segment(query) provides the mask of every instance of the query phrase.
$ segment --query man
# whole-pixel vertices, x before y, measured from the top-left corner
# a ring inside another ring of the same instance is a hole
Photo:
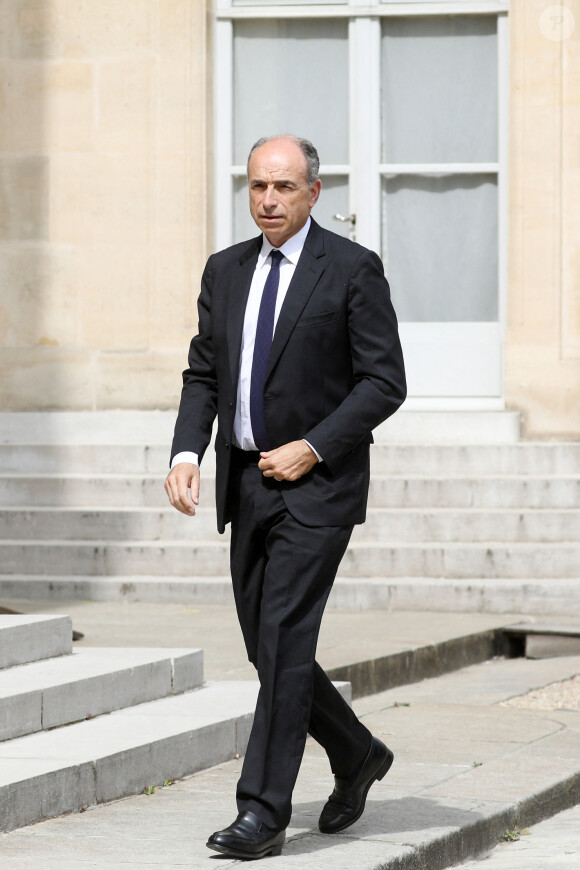
[[[165,487],[173,507],[193,517],[199,497],[199,463],[209,443],[216,412],[218,417],[216,495],[219,532],[231,520],[231,570],[235,603],[248,654],[258,671],[260,688],[250,739],[237,789],[238,817],[233,824],[209,837],[208,847],[234,858],[256,858],[280,853],[291,814],[291,797],[308,732],[326,749],[336,786],[319,819],[321,832],[340,832],[361,817],[369,787],[389,770],[394,754],[361,724],[314,659],[322,612],[355,523],[364,523],[368,488],[370,431],[402,405],[406,392],[403,362],[395,315],[380,260],[374,253],[318,226],[309,216],[321,190],[318,156],[312,143],[288,135],[259,140],[249,153],[248,172],[251,215],[263,234],[210,257],[204,272],[199,300],[199,334],[192,340],[173,443],[171,469]]]

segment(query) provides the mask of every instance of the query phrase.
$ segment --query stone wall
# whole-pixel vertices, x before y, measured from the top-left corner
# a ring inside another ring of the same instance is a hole
[[[209,0],[0,0],[0,408],[6,410],[152,408],[176,407],[187,346],[196,325],[195,305],[204,258],[209,251],[211,157]],[[577,25],[570,37],[552,39],[551,22],[540,23],[546,0],[512,0],[510,19],[510,186],[508,324],[506,340],[506,397],[509,406],[524,411],[528,436],[580,435],[580,0],[565,0]]]
[[[558,33],[559,21],[542,14],[549,4],[541,0],[512,0],[510,22],[511,36],[510,185],[508,326],[506,349],[506,396],[509,406],[523,410],[527,436],[580,436],[580,1],[566,0],[570,14],[563,20],[564,30]],[[575,18],[575,26],[570,37],[566,32]]]
[[[196,324],[195,304],[201,269],[211,240],[207,239],[208,216],[207,7],[204,0],[0,0],[0,405],[4,410],[142,408],[174,407],[177,403],[188,343]]]

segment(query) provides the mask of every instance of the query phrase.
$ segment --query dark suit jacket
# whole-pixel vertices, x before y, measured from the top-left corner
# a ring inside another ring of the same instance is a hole
[[[395,315],[381,261],[375,253],[322,228],[313,221],[280,313],[272,344],[264,393],[266,426],[272,448],[305,437],[325,460],[300,480],[281,484],[287,509],[305,525],[349,525],[365,521],[369,476],[369,447],[372,429],[396,411],[406,397],[404,368]],[[190,342],[189,367],[183,374],[183,388],[171,454],[190,450],[202,457],[210,441],[213,421],[218,414],[216,492],[218,528],[221,533],[229,520],[228,497],[232,439],[243,323],[249,291],[263,236],[211,255],[204,271],[199,302],[199,334]]]

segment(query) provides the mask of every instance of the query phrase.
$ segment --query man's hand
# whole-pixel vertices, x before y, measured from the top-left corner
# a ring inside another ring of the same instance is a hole
[[[265,477],[273,477],[277,480],[295,481],[311,470],[318,461],[317,456],[305,441],[300,440],[291,442],[273,450],[261,453],[261,459],[258,465]]]
[[[197,465],[186,462],[176,464],[170,472],[166,479],[164,486],[172,506],[181,512],[189,516],[195,516],[195,507],[199,502],[200,471]]]

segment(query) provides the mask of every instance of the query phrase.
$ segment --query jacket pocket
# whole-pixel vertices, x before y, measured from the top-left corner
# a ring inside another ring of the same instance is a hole
[[[338,310],[309,315],[302,317],[296,322],[296,328],[306,327],[319,325],[337,320],[338,314]]]

